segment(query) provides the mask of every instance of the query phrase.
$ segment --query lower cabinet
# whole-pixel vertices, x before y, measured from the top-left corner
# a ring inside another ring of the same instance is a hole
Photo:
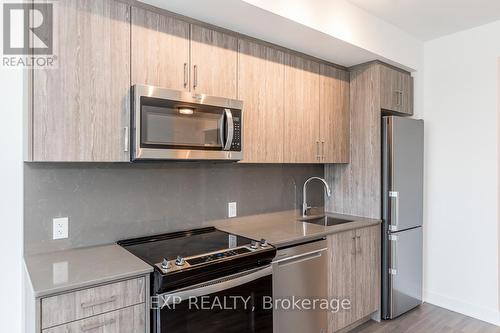
[[[146,313],[144,304],[140,304],[134,306],[92,317],[43,330],[42,333],[70,333],[93,332],[118,333],[145,333],[145,317]]]
[[[146,333],[149,322],[147,307],[148,303],[146,296],[148,292],[149,276],[144,276],[136,278],[64,293],[56,295],[51,295],[38,299],[40,312],[38,316],[40,322],[35,331],[45,333],[74,333],[89,332],[118,333]]]
[[[329,297],[338,300],[340,305],[345,300],[349,301],[350,305],[340,306],[338,312],[329,312],[329,332],[337,332],[367,317],[380,309],[380,261],[381,257],[380,232],[380,225],[368,227],[339,233],[328,236],[329,253],[328,286]]]

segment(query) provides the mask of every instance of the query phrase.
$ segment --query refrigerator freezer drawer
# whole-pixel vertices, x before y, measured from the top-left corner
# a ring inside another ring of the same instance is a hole
[[[388,269],[389,279],[389,318],[394,318],[414,308],[422,303],[422,242],[423,232],[421,227],[416,228],[389,234],[388,239],[390,252]]]

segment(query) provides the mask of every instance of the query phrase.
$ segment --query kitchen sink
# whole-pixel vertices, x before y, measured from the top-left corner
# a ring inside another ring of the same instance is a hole
[[[310,223],[325,226],[331,226],[338,225],[346,223],[353,222],[353,220],[337,218],[329,216],[322,216],[320,217],[312,218],[308,219],[308,218],[301,219],[302,222]]]

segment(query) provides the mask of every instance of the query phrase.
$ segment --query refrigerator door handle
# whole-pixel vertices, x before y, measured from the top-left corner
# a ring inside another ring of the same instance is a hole
[[[393,205],[394,209],[391,209],[391,225],[389,225],[389,230],[392,232],[398,231],[399,219],[399,192],[395,191],[389,191],[389,196],[391,200],[394,204]]]
[[[389,270],[389,274],[392,275],[397,275],[397,266],[398,261],[397,250],[397,246],[398,236],[394,235],[389,235],[389,240],[391,243],[391,264]]]

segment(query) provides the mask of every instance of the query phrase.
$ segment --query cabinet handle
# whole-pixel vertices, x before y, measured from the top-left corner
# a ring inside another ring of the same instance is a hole
[[[90,331],[95,330],[102,327],[114,324],[116,321],[115,319],[111,319],[100,323],[93,324],[82,326],[81,329],[82,332],[86,332]]]
[[[124,128],[124,152],[128,152],[129,150],[129,127],[127,126],[125,127]]]
[[[357,254],[361,254],[362,253],[361,242],[361,236],[356,236],[357,242]]]
[[[353,243],[353,247],[351,251],[351,254],[354,255],[356,254],[357,244],[356,237],[352,237]]]
[[[196,88],[198,85],[198,66],[196,65],[194,65],[194,69],[193,88]]]
[[[323,139],[321,142],[322,150],[321,154],[323,162],[325,159],[325,153],[324,146],[325,142]]]
[[[186,63],[184,63],[184,87],[186,88],[188,85],[188,64]]]
[[[97,306],[115,302],[117,300],[117,296],[112,296],[108,298],[103,300],[91,302],[83,303],[81,303],[81,308],[84,309]]]
[[[399,90],[398,90],[396,91],[395,91],[397,99],[396,102],[396,106],[402,106],[403,100],[403,92]]]
[[[320,158],[320,149],[319,140],[316,140],[316,158],[319,162]]]

